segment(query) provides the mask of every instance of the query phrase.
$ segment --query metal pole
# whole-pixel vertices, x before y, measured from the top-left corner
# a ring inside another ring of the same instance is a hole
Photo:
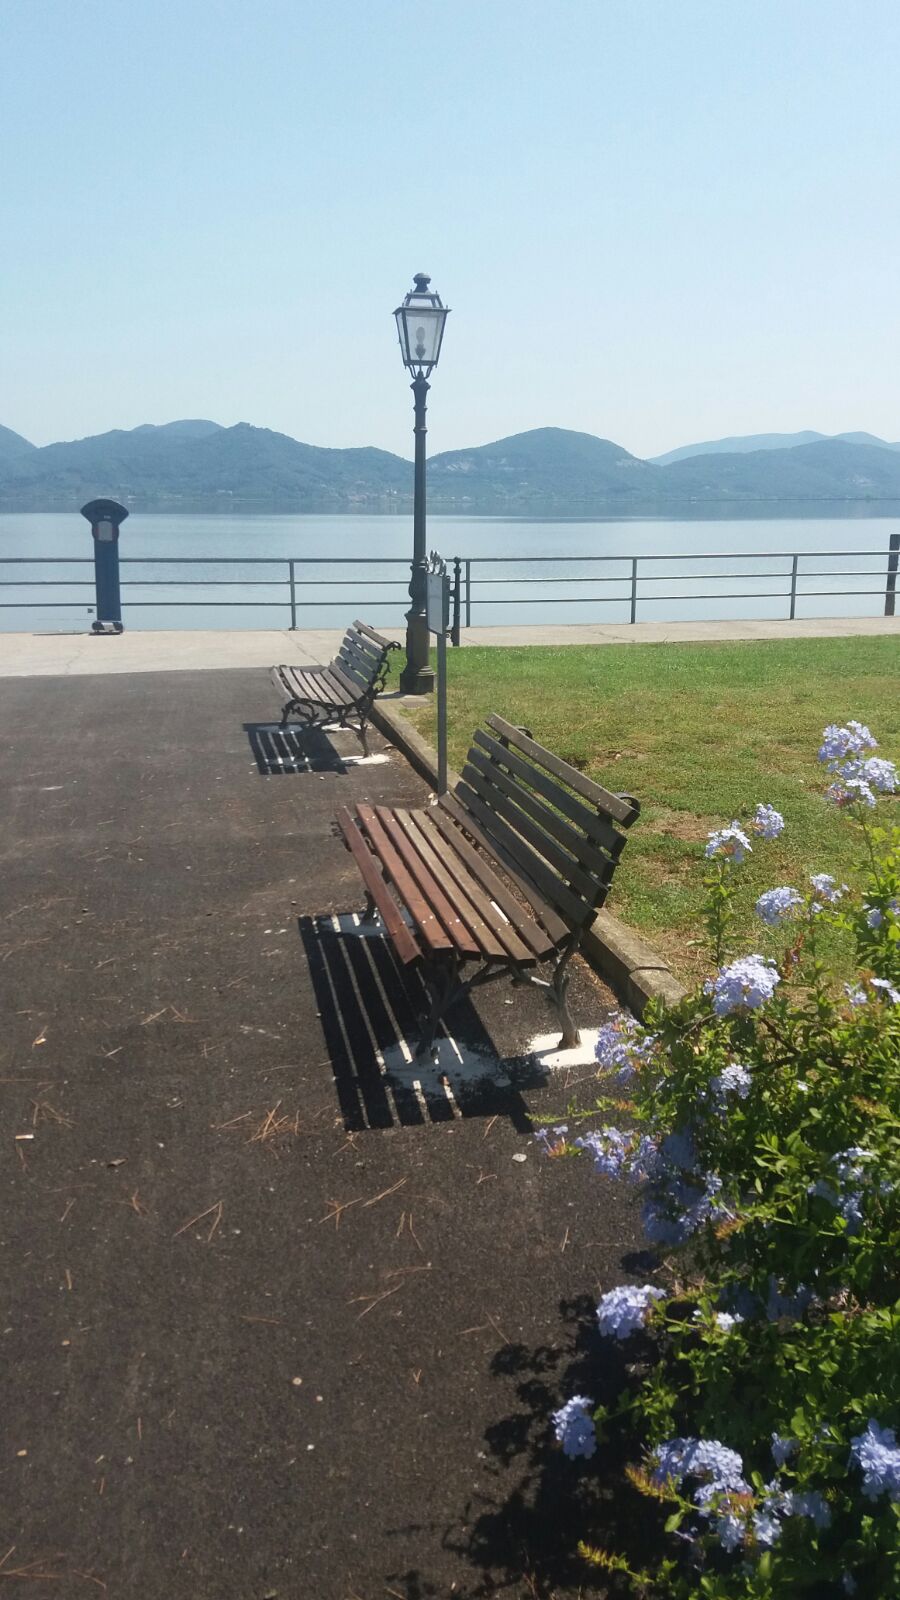
[[[638,557],[632,557],[631,588],[630,621],[632,625],[636,623],[637,603],[638,563]]]
[[[437,638],[437,724],[438,746],[438,772],[437,791],[439,796],[447,793],[447,701],[446,636],[442,631]]]
[[[461,559],[457,556],[454,560],[453,601],[453,620],[451,632],[451,642],[455,648],[460,646],[460,620],[461,598]]]
[[[792,561],[789,620],[795,620],[796,603],[797,593],[798,570],[799,554],[793,554]]]
[[[467,558],[465,562],[466,580],[466,620],[465,624],[467,628],[471,627],[471,560]]]
[[[400,677],[400,691],[407,694],[424,694],[434,690],[434,673],[429,662],[429,638],[426,609],[427,573],[426,534],[426,398],[430,386],[424,377],[418,375],[411,386],[414,394],[415,408],[414,434],[415,438],[414,519],[413,556],[409,589],[411,604],[407,617],[406,662]]]
[[[294,561],[290,559],[289,564],[290,598],[291,618],[290,631],[296,631],[297,625],[296,602],[295,573]]]
[[[900,564],[900,533],[892,533],[889,538],[889,549],[885,596],[884,616],[895,616],[895,607],[898,571]]]

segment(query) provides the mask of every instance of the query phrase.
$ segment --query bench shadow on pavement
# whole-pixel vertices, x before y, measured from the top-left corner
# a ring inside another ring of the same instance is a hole
[[[522,1091],[544,1085],[547,1076],[527,1057],[501,1059],[475,1007],[465,998],[448,1015],[447,1030],[439,1035],[439,1061],[414,1057],[428,998],[419,973],[400,970],[380,928],[363,926],[356,915],[299,918],[298,923],[345,1129],[354,1131],[452,1121],[457,1117],[507,1116],[522,1133],[532,1128]]]
[[[345,773],[349,770],[345,761],[322,729],[292,725],[282,726],[276,722],[243,724],[259,774],[267,776],[300,773]]]

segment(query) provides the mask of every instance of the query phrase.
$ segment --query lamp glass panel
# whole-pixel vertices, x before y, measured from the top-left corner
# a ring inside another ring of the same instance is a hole
[[[435,362],[439,349],[444,313],[431,307],[418,307],[411,305],[406,311],[410,355],[417,364],[429,365]]]

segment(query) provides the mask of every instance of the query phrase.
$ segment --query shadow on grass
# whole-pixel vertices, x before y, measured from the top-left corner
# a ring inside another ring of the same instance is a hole
[[[423,1018],[429,1008],[425,987],[416,968],[401,970],[379,925],[363,925],[357,915],[299,919],[298,923],[345,1128],[352,1131],[453,1121],[457,1117],[508,1116],[519,1131],[530,1132],[531,1124],[521,1091],[543,1085],[547,1075],[529,1059],[501,1060],[477,1011],[467,998],[453,1007],[438,1041],[438,1061],[416,1055]]]

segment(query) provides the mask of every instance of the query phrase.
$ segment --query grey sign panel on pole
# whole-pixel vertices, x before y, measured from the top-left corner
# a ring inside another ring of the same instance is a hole
[[[450,625],[450,602],[451,584],[444,562],[434,551],[429,558],[426,594],[426,613],[428,630],[437,637],[437,677],[438,795],[447,792],[447,718],[446,653],[447,635]]]

